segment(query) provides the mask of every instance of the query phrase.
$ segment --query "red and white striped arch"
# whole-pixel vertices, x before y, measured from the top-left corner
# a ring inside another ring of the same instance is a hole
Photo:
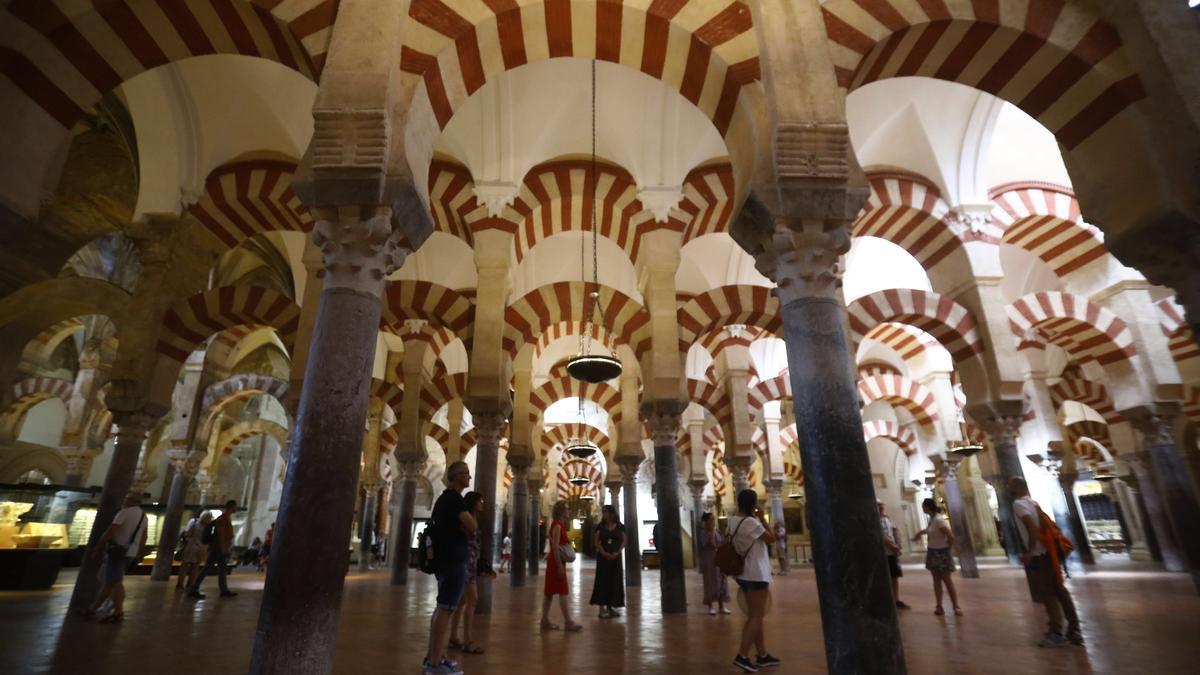
[[[1114,448],[1110,435],[1107,423],[1094,420],[1079,420],[1066,426],[1072,445],[1076,441],[1084,437],[1090,438],[1100,443],[1112,451]]]
[[[468,168],[458,164],[436,159],[431,164],[428,182],[430,208],[436,231],[444,232],[461,239],[473,246],[473,236],[471,225],[487,215],[486,207],[478,201],[473,191],[474,184]]]
[[[881,399],[900,406],[912,414],[915,422],[921,425],[930,425],[939,418],[936,402],[932,391],[922,384],[899,375],[877,375],[861,379],[858,383],[858,390],[865,406]]]
[[[553,446],[565,446],[572,441],[581,440],[595,444],[606,457],[612,457],[612,450],[610,438],[605,432],[593,426],[577,422],[558,424],[551,426],[542,433],[541,440],[540,456],[545,457]]]
[[[703,408],[716,419],[719,426],[726,426],[731,422],[733,412],[731,402],[723,386],[718,383],[689,378],[686,384],[688,396],[690,401]]]
[[[411,320],[427,321],[431,326],[447,328],[465,341],[469,339],[474,317],[474,303],[462,293],[427,281],[401,280],[389,283],[384,293],[381,329],[400,335],[406,332],[405,322]]]
[[[804,477],[802,468],[799,464],[786,459],[783,463],[783,473],[786,479],[790,480],[800,486],[804,486]]]
[[[21,423],[27,413],[35,406],[45,401],[58,397],[65,406],[69,404],[74,389],[73,382],[64,379],[41,376],[22,379],[13,386],[11,400],[0,415],[0,432],[7,436],[15,437]]]
[[[462,398],[466,394],[467,380],[467,372],[451,374],[445,374],[431,378],[425,382],[422,388],[419,410],[422,419],[430,419],[445,405],[451,401]]]
[[[1187,322],[1180,307],[1170,297],[1156,303],[1162,332],[1168,339],[1169,350],[1185,382],[1189,382],[1194,379],[1200,382],[1200,346],[1197,345],[1194,334]]]
[[[1183,390],[1184,396],[1182,408],[1182,412],[1192,424],[1200,426],[1200,387],[1184,385]]]
[[[536,422],[538,415],[542,413],[553,403],[571,397],[580,398],[594,403],[608,414],[611,422],[618,423],[621,418],[621,393],[608,384],[591,384],[568,377],[549,380],[530,393],[530,399],[534,413],[531,414],[531,419]]]
[[[877,80],[905,76],[924,76],[965,84],[1012,102],[1046,127],[1070,151],[1146,95],[1116,30],[1079,3],[1048,0],[831,0],[821,5],[839,85],[849,90]]]
[[[1059,277],[1064,277],[1102,258],[1107,254],[1100,231],[1082,220],[1079,204],[1069,189],[1046,183],[1009,183],[990,190],[990,197],[996,206],[992,217],[1005,228],[1000,242],[1023,248],[1047,263]]]
[[[748,391],[748,403],[752,413],[761,410],[765,403],[793,397],[790,380],[787,374],[782,374],[772,378],[760,381]]]
[[[852,225],[852,235],[857,236],[869,236],[884,239],[906,250],[928,271],[956,250],[962,250],[962,242],[944,218],[951,209],[942,198],[937,188],[922,177],[907,174],[875,173],[867,177],[871,190],[866,204]]]
[[[268,436],[275,439],[282,447],[287,447],[288,429],[274,422],[263,419],[257,419],[238,423],[222,432],[218,438],[218,456],[211,459],[215,463],[220,455],[231,453],[240,443],[256,436]]]
[[[1035,328],[1052,343],[1061,347],[1076,359],[1083,361],[1094,359],[1103,366],[1126,360],[1138,352],[1132,332],[1123,320],[1110,311],[1081,296],[1055,291],[1046,291],[1026,295],[1004,308],[1010,320],[1010,326],[1018,344]]]
[[[917,453],[919,448],[916,435],[912,430],[901,426],[893,422],[884,420],[874,420],[863,423],[864,440],[868,442],[876,438],[884,438],[895,442],[908,455],[913,455]]]
[[[680,348],[684,353],[703,335],[715,329],[737,324],[755,327],[777,335],[780,331],[779,301],[773,296],[772,289],[762,286],[740,285],[728,285],[712,289],[692,297],[680,307],[677,314],[680,327]]]
[[[727,163],[695,168],[683,182],[683,199],[677,207],[688,215],[688,221],[683,233],[682,244],[704,235],[727,231],[732,218],[735,199],[735,185],[732,166]]]
[[[897,375],[902,375],[901,371],[892,364],[876,360],[870,360],[858,365],[857,372],[860,379],[876,376]],[[871,339],[869,335],[867,339]]]
[[[906,363],[924,355],[934,348],[941,348],[941,344],[934,337],[922,330],[911,325],[903,323],[888,322],[879,324],[866,333],[863,340],[873,340],[891,349]]]
[[[401,413],[401,405],[403,401],[403,387],[401,383],[394,383],[373,377],[371,381],[370,397],[378,400],[385,406],[392,409],[398,417]]]
[[[230,401],[238,398],[262,394],[271,396],[283,405],[290,385],[287,381],[259,373],[243,373],[233,375],[209,386],[204,390],[201,409],[205,418]]]
[[[281,162],[267,161],[249,161],[223,166],[211,173],[206,181],[205,190],[198,202],[189,209],[189,213],[201,223],[206,231],[226,248],[233,248],[243,241],[262,233],[273,231],[311,231],[313,222],[309,212],[290,187],[296,165]]]
[[[893,322],[911,325],[928,333],[950,352],[951,356],[955,361],[971,357],[984,349],[973,318],[968,310],[951,299],[932,292],[910,289],[889,289],[858,298],[848,308],[852,342],[857,346],[871,330],[882,324]]]
[[[24,110],[27,116],[46,115],[68,130],[106,94],[134,76],[158,66],[205,54],[239,54],[273,60],[316,82],[324,59],[338,3],[332,0],[114,0],[103,2],[79,2],[75,0],[14,0],[0,12],[0,71],[27,98],[5,102]]]
[[[194,349],[211,335],[235,326],[267,326],[275,329],[281,341],[290,349],[299,323],[300,308],[289,298],[275,291],[258,286],[226,286],[203,292],[177,302],[170,307],[163,318],[163,325],[156,348],[158,353],[176,362],[183,363]]]
[[[1067,401],[1073,401],[1086,405],[1102,416],[1110,425],[1124,420],[1117,411],[1107,388],[1104,384],[1085,379],[1081,377],[1072,376],[1064,378],[1050,387],[1051,398],[1056,406],[1060,406]]]
[[[445,326],[436,326],[420,320],[406,321],[395,330],[395,334],[403,340],[406,349],[413,348],[415,344],[420,343],[426,344],[434,356],[439,359],[446,348],[459,337],[454,332]],[[396,363],[396,375],[401,376],[401,364]]]
[[[84,328],[83,320],[77,318],[69,318],[51,325],[40,332],[26,345],[25,350],[33,349],[45,357],[47,357],[60,345],[63,340]]]
[[[720,452],[714,451],[711,457],[711,464],[710,479],[714,493],[719,497],[723,496],[728,493],[727,484],[727,480],[730,473],[724,462]]]
[[[584,459],[573,459],[562,464],[556,474],[556,486],[560,498],[577,495],[591,494],[600,489],[603,483],[603,471],[597,462]],[[585,478],[590,482],[586,485],[576,486],[571,484],[570,479],[579,477]]]
[[[625,294],[606,286],[596,286],[590,282],[570,281],[544,285],[513,301],[505,311],[505,328],[501,346],[513,356],[524,343],[536,344],[545,329],[558,323],[584,321],[584,300],[593,289],[598,290],[605,320],[617,343],[628,345],[639,357],[650,345],[649,314],[643,306]]]
[[[592,340],[605,344],[612,344],[616,338],[602,326],[595,323],[588,324],[581,321],[558,322],[543,329],[534,346],[534,358],[539,358],[544,351],[553,343],[558,340],[569,337],[578,339],[590,325],[588,333]],[[561,365],[565,367],[565,363],[556,364],[555,369]]]
[[[798,430],[797,426],[794,422],[780,429],[780,440],[785,448],[789,448],[793,445],[798,445]]]
[[[665,82],[704,112],[724,136],[738,108],[741,88],[760,78],[756,43],[749,6],[737,1],[682,0],[650,3],[592,2],[577,0],[548,0],[538,3],[498,0],[483,2],[449,2],[445,0],[412,0],[408,14],[414,21],[401,48],[401,70],[422,77],[413,105],[428,106],[439,127],[444,128],[460,105],[491,78],[532,61],[561,57],[604,60],[625,65]]]
[[[715,360],[724,349],[735,346],[748,347],[754,342],[762,338],[772,336],[769,332],[753,326],[727,326],[713,329],[699,336],[694,344],[698,344]],[[751,370],[755,370],[752,363]]]

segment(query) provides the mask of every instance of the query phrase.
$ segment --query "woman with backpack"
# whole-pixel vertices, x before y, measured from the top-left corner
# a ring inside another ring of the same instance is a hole
[[[945,614],[942,603],[944,585],[950,596],[955,615],[961,617],[963,613],[959,605],[957,593],[951,576],[955,569],[951,548],[955,541],[949,525],[941,515],[940,509],[932,498],[925,498],[922,503],[922,509],[930,519],[928,526],[914,535],[913,542],[918,541],[922,535],[927,535],[926,567],[932,574],[936,602],[935,615],[941,616]]]
[[[185,540],[177,582],[176,590],[183,590],[192,587],[199,570],[207,561],[209,546],[203,540],[203,534],[209,526],[213,518],[212,513],[206,510],[197,518],[193,518],[184,534]]]
[[[737,494],[738,515],[729,517],[727,524],[730,545],[742,563],[741,572],[733,575],[744,597],[748,614],[743,626],[739,650],[733,664],[747,672],[756,672],[761,668],[780,665],[781,661],[766,651],[763,621],[769,597],[769,588],[772,578],[768,547],[775,542],[775,536],[767,525],[762,510],[757,507],[758,495],[754,490],[746,489]],[[749,657],[751,646],[756,647],[757,659],[752,661]]]

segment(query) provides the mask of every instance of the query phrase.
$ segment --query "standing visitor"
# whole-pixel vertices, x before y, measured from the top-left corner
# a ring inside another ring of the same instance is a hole
[[[559,626],[551,622],[549,617],[551,605],[555,596],[558,596],[560,609],[564,619],[564,629],[568,632],[579,632],[583,627],[572,620],[568,606],[568,583],[566,571],[566,564],[561,555],[561,547],[570,543],[566,531],[566,515],[567,509],[565,501],[558,501],[552,509],[552,522],[549,529],[547,539],[546,571],[544,585],[544,597],[540,627],[542,631],[559,630]]]
[[[147,518],[140,506],[141,495],[131,492],[125,497],[124,506],[116,515],[95,546],[91,555],[97,559],[104,558],[103,576],[104,582],[92,605],[81,613],[86,618],[91,618],[108,599],[112,600],[112,611],[99,621],[103,623],[120,623],[123,619],[123,603],[125,596],[123,581],[126,572],[145,544],[147,532]]]
[[[199,589],[208,572],[215,565],[218,572],[218,583],[221,598],[231,598],[238,594],[230,591],[227,584],[227,570],[228,560],[232,547],[233,538],[232,515],[236,512],[237,504],[235,500],[229,500],[225,504],[221,515],[212,521],[203,536],[208,538],[207,544],[209,549],[207,560],[189,591],[189,597],[199,599],[206,597]]]
[[[263,543],[258,562],[257,571],[264,571],[269,562],[270,551],[273,539],[273,533],[276,522],[272,522],[271,526],[266,532],[263,539]]]
[[[738,515],[728,518],[727,528],[734,550],[744,561],[743,572],[735,579],[746,601],[748,615],[743,626],[739,651],[733,664],[747,672],[756,672],[761,668],[776,666],[782,661],[766,652],[763,621],[769,597],[769,588],[772,578],[768,547],[776,541],[764,518],[762,510],[757,507],[758,495],[753,489],[745,489],[737,494]],[[756,649],[757,657],[755,661],[751,661],[748,655],[752,646]]]
[[[470,483],[470,471],[466,462],[456,461],[446,468],[447,487],[435,503],[432,515],[431,533],[433,542],[435,575],[437,580],[436,606],[431,622],[430,638],[427,655],[422,664],[424,673],[432,675],[457,675],[463,672],[456,663],[445,658],[450,631],[451,619],[461,600],[466,586],[466,565],[469,555],[468,537],[475,534],[479,523],[471,513],[461,493]]]
[[[624,607],[624,585],[621,556],[626,540],[625,528],[618,520],[615,508],[611,505],[605,505],[602,510],[602,518],[594,534],[594,545],[596,552],[596,572],[590,604],[600,606],[599,618],[614,618],[620,616],[615,608]]]
[[[718,609],[713,607],[713,603],[718,603],[720,614],[728,614],[732,612],[724,605],[730,601],[726,578],[717,567],[715,560],[715,552],[726,540],[716,527],[716,520],[711,512],[702,514],[701,521],[699,567],[703,577],[704,588],[703,603],[707,605],[709,615],[717,615]]]
[[[506,532],[502,544],[501,562],[499,570],[501,573],[508,572],[511,564],[512,544],[511,534]]]
[[[790,561],[788,557],[787,540],[787,532],[786,527],[783,521],[779,520],[774,523],[773,530],[775,538],[774,546],[777,557],[779,561],[779,574],[783,576],[787,576],[790,565]]]
[[[177,590],[190,589],[195,583],[197,575],[201,567],[205,565],[208,555],[208,545],[203,542],[204,533],[214,519],[210,512],[204,510],[199,517],[191,520],[185,533],[186,541],[182,556],[180,569],[177,581]]]
[[[949,593],[956,616],[962,616],[963,612],[959,606],[957,594],[951,575],[955,570],[951,549],[955,540],[948,524],[940,513],[940,509],[932,498],[926,498],[922,503],[922,509],[930,519],[928,526],[913,536],[913,541],[917,541],[923,535],[927,535],[927,543],[926,568],[932,575],[936,601],[935,615],[944,615],[943,602],[943,584]]]
[[[473,622],[478,596],[476,579],[480,576],[487,575],[494,579],[496,575],[491,569],[491,565],[481,557],[478,530],[467,536],[468,548],[467,557],[464,564],[465,587],[462,601],[454,612],[451,620],[450,637],[448,644],[450,648],[459,649],[466,654],[481,654],[485,649],[473,643]],[[469,513],[478,522],[483,512],[483,494],[472,491],[463,498]],[[463,640],[458,640],[458,628],[461,621],[462,626]]]
[[[1043,603],[1049,620],[1049,630],[1038,644],[1042,647],[1056,647],[1084,644],[1079,620],[1073,600],[1064,583],[1057,549],[1053,541],[1047,542],[1048,534],[1042,526],[1043,513],[1037,503],[1030,498],[1027,483],[1023,478],[1014,477],[1009,479],[1009,492],[1014,497],[1013,514],[1020,525],[1017,529],[1023,545],[1021,557],[1035,598]]]
[[[898,594],[899,586],[899,580],[903,573],[899,563],[899,556],[901,552],[898,530],[886,514],[884,501],[877,499],[878,508],[885,552],[887,556],[893,595],[896,607],[902,610],[912,609],[909,605],[901,601]]]

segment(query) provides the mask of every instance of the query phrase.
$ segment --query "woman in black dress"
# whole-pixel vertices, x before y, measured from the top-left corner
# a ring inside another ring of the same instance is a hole
[[[607,618],[620,616],[615,608],[624,606],[624,587],[621,557],[623,549],[626,543],[625,528],[618,520],[615,508],[611,505],[605,505],[602,511],[602,519],[595,531],[594,542],[597,557],[595,582],[590,604],[600,606],[599,618]]]

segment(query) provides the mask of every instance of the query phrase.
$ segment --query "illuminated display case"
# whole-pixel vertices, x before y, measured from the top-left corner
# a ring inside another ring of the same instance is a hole
[[[22,485],[0,484],[0,549],[68,549],[85,545],[95,513],[95,504],[100,488],[71,488],[49,485]]]

